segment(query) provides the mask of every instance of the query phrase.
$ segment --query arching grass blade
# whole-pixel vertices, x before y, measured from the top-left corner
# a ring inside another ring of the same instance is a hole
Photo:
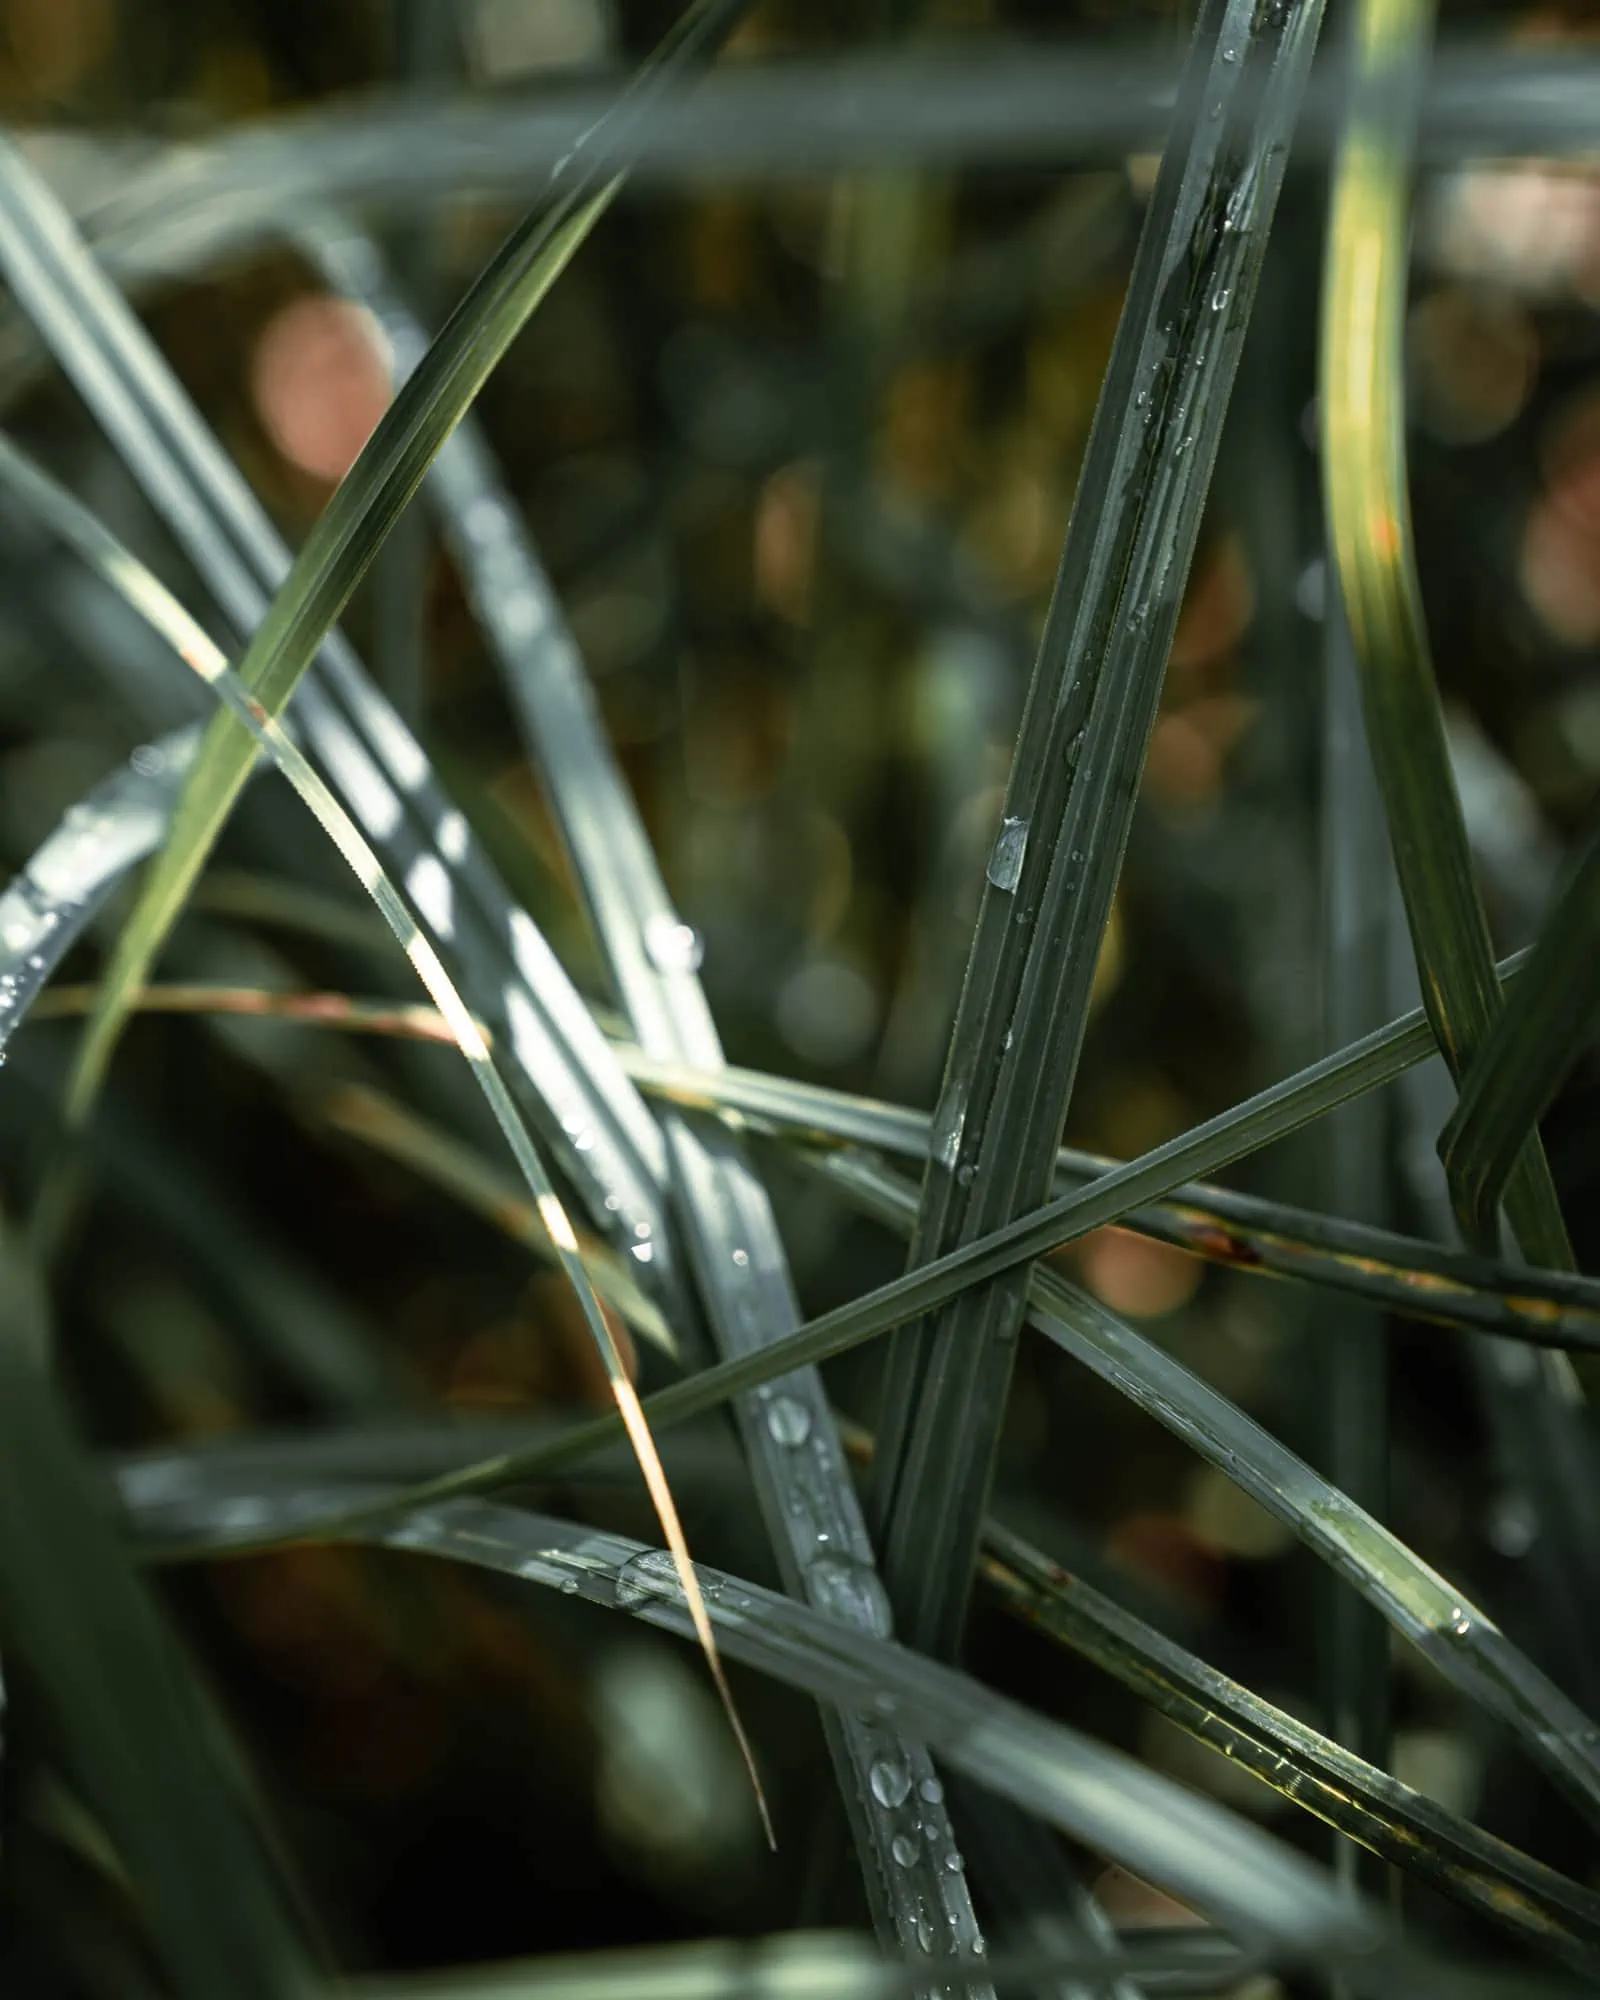
[[[648,1425],[610,1325],[584,1269],[573,1227],[476,1023],[432,948],[356,826],[278,723],[231,669],[212,641],[160,584],[81,505],[0,437],[0,477],[33,508],[39,518],[114,583],[241,722],[254,746],[266,750],[300,795],[384,917],[436,1006],[444,1017],[515,1158],[587,1323],[674,1560],[681,1570],[693,1624],[750,1775],[765,1822],[767,1808],[754,1759],[727,1685],[677,1513]]]

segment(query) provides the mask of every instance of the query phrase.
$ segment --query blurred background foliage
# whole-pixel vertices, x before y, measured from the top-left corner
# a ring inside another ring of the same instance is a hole
[[[481,400],[486,429],[567,607],[677,903],[705,942],[704,977],[731,1059],[927,1107],[935,1094],[1018,718],[1154,161],[1107,151],[1087,160],[649,183],[627,194],[533,320]],[[166,1583],[346,1964],[389,1968],[859,1916],[834,1793],[811,1706],[746,1674],[737,1689],[768,1758],[786,1856],[761,1852],[738,1766],[695,1662],[655,1635],[473,1575],[386,1554],[310,1549],[176,1575]],[[604,1395],[572,1300],[513,1243],[353,1131],[351,1087],[377,1088],[475,1135],[448,1053],[257,1021],[147,1018],[128,1037],[94,1144],[92,1200],[56,1273],[62,1367],[92,1441],[116,1451],[431,1399],[480,1422],[597,1403]],[[1067,1140],[1122,1157],[1150,1147],[1319,1053],[1318,752],[1326,582],[1312,400],[1326,154],[1309,146],[1292,165],[1166,684]],[[1600,171],[1536,157],[1432,163],[1418,188],[1408,340],[1412,480],[1423,583],[1465,812],[1502,951],[1527,941],[1600,789]],[[8,0],[0,12],[0,111],[50,166],[63,134],[173,141],[379,92],[560,98],[646,50],[676,11],[663,0]],[[1313,1565],[1272,1519],[1063,1356],[1025,1345],[1003,1444],[996,1508],[1070,1565],[1287,1709],[1319,1717]],[[258,249],[140,296],[161,347],[293,541],[303,534],[384,407],[388,377],[370,326],[287,252]],[[453,573],[417,508],[360,592],[346,625],[580,986],[609,1001],[555,831]],[[0,510],[0,844],[9,874],[101,772],[188,710],[119,606]],[[166,977],[412,998],[408,982],[282,786],[254,787],[165,961]],[[1393,1527],[1540,1653],[1526,1501],[1496,1457],[1459,1339],[1410,1322],[1393,1335]],[[1304,1295],[1111,1229],[1072,1252],[1083,1282],[1311,1457],[1318,1448]],[[738,55],[838,57],[899,39],[983,61],[1023,39],[1179,60],[1187,9],[1107,0],[773,0],[738,34]],[[1414,1657],[1397,1652],[1395,1771],[1584,1880],[1600,1881],[1577,1821]],[[1322,1848],[1315,1825],[978,1597],[967,1648],[973,1671]],[[3,1805],[13,1976],[46,1979],[53,1920],[117,1932],[116,1880],[26,1752]],[[11,370],[6,420],[206,615],[198,593],[69,392],[47,373]],[[899,1248],[772,1157],[767,1165],[809,1310],[858,1293],[898,1269]],[[413,296],[437,323],[518,210],[480,196],[379,218]],[[21,1207],[38,1180],[74,1025],[30,1026],[0,1083],[4,1196]],[[1600,1074],[1575,1073],[1545,1127],[1581,1266],[1600,1263]],[[681,1494],[702,1557],[765,1578],[770,1564],[732,1456]],[[1600,53],[1588,6],[1451,6],[1441,30]],[[1390,1108],[1394,1225],[1435,1230],[1438,1167],[1402,1096]],[[1291,1144],[1247,1162],[1241,1185],[1310,1199],[1308,1150]],[[872,1349],[829,1375],[842,1408],[871,1419]],[[1159,1921],[1173,1907],[1129,1879],[1102,1881],[1114,1915]],[[642,1503],[622,1492],[580,1504],[649,1537]],[[359,1356],[316,1388],[295,1354]],[[72,962],[92,977],[105,932]]]

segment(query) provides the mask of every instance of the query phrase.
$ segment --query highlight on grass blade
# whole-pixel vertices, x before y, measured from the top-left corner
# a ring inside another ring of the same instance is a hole
[[[637,1452],[720,1696],[743,1754],[770,1839],[770,1820],[754,1757],[729,1691],[676,1510],[653,1440],[610,1325],[585,1271],[570,1220],[491,1056],[488,1045],[441,962],[356,826],[283,729],[239,679],[210,638],[156,579],[85,508],[0,434],[0,480],[34,509],[39,519],[111,582],[241,722],[256,746],[266,751],[305,802],[382,915],[447,1024],[513,1153],[595,1341],[625,1428]]]

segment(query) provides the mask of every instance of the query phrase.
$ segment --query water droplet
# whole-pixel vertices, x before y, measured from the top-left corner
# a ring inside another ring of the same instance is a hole
[[[944,1796],[942,1784],[935,1778],[931,1777],[922,1781],[919,1787],[920,1796],[926,1803],[935,1804],[942,1802]]]
[[[807,1566],[808,1595],[817,1609],[849,1625],[887,1639],[892,1632],[892,1614],[882,1582],[870,1565],[832,1553],[820,1556]],[[880,1695],[877,1700],[880,1707],[885,1697]],[[893,1696],[887,1698],[893,1707]]]
[[[899,1807],[909,1795],[911,1783],[906,1767],[895,1759],[880,1759],[872,1765],[869,1776],[870,1789],[877,1802],[890,1810]]]
[[[1213,312],[1219,312],[1225,310],[1229,303],[1231,296],[1229,287],[1220,287],[1213,295],[1211,305]]]
[[[915,1920],[916,1933],[920,1947],[925,1952],[931,1952],[934,1934],[932,1924],[925,1911],[919,1907]]]
[[[1020,878],[1028,839],[1029,823],[1024,819],[1008,816],[1003,821],[988,863],[987,878],[991,885],[1005,893],[1014,892]]]
[[[966,1188],[972,1185],[976,1177],[976,1165],[968,1161],[959,1168],[956,1175],[957,1182],[961,1187]]]
[[[971,1950],[973,1955],[980,1956],[984,1955],[986,1948],[984,1940],[981,1935],[975,1934],[971,1941]]]
[[[954,1170],[958,1160],[966,1110],[966,1094],[964,1084],[957,1078],[952,1078],[947,1084],[935,1112],[931,1137],[935,1156],[947,1169]]]
[[[1232,49],[1225,49],[1222,53],[1222,58],[1225,63],[1232,64],[1237,63],[1238,59],[1237,51]]]
[[[811,1433],[812,1421],[810,1412],[804,1403],[792,1396],[779,1396],[770,1405],[766,1418],[768,1433],[775,1442],[785,1447],[796,1448],[804,1444]]]
[[[658,970],[667,973],[694,973],[702,965],[704,954],[703,940],[693,928],[666,913],[660,913],[648,920],[643,931],[647,954]]]
[[[1450,1631],[1459,1638],[1465,1636],[1471,1631],[1471,1618],[1459,1605],[1452,1609],[1450,1620]]]
[[[642,1263],[650,1263],[653,1259],[653,1245],[648,1242],[638,1242],[631,1246],[631,1252],[636,1260]]]
[[[668,1550],[651,1550],[632,1558],[618,1570],[614,1583],[615,1602],[620,1607],[632,1606],[649,1598],[682,1595],[672,1555]]]
[[[947,1872],[954,1874],[960,1873],[963,1865],[962,1858],[957,1850],[951,1848],[944,1857],[944,1866]]]
[[[160,744],[143,744],[134,749],[129,760],[134,770],[144,777],[155,777],[164,770],[166,763],[166,754]]]
[[[898,1697],[884,1689],[873,1696],[873,1709],[879,1714],[886,1717],[894,1716],[898,1708]]]
[[[750,1261],[748,1251],[739,1247],[732,1252],[731,1259],[734,1265],[742,1269],[748,1267]]]
[[[563,1594],[576,1594],[579,1588],[577,1580],[571,1577],[563,1578],[560,1588]]]
[[[903,1867],[910,1867],[916,1861],[918,1853],[918,1845],[915,1839],[904,1833],[895,1837],[891,1845],[891,1852],[895,1861]]]

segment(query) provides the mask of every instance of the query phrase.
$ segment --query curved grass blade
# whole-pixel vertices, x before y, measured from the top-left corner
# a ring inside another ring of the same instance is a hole
[[[1496,1016],[1461,1080],[1461,1095],[1455,1111],[1440,1137],[1439,1148],[1461,1229],[1470,1243],[1496,1240],[1500,1199],[1526,1143],[1570,1067],[1600,1028],[1600,835],[1592,839],[1544,925],[1518,993]]]
[[[961,1673],[780,1594],[702,1567],[700,1588],[728,1655],[854,1713],[892,1716],[907,1735],[924,1741],[951,1767],[1159,1884],[1246,1939],[1293,1954],[1325,1947],[1337,1955],[1375,1945],[1376,1925],[1320,1871],[1232,1815],[1062,1724],[1040,1718]],[[394,1547],[468,1562],[558,1589],[575,1582],[580,1596],[679,1634],[693,1636],[682,1589],[668,1556],[620,1536],[483,1501],[456,1501],[405,1516],[359,1536]],[[234,1546],[228,1531],[207,1533],[206,1512],[165,1506],[136,1512],[133,1524],[156,1556],[170,1534],[196,1554],[207,1538],[216,1554]],[[243,1490],[274,1517],[281,1534],[356,1493],[352,1488],[286,1493],[271,1485]]]
[[[1600,1729],[1499,1631],[1486,1614],[1350,1499],[1182,1364],[1054,1272],[1040,1265],[1029,1276],[1030,1319],[1042,1333],[1194,1448],[1326,1561],[1454,1686],[1496,1719],[1593,1823],[1600,1824]],[[859,1206],[904,1232],[917,1212],[910,1184],[857,1158],[830,1154],[818,1163],[824,1177]]]
[[[209,1750],[201,1705],[174,1640],[135,1576],[40,1366],[45,1342],[42,1301],[14,1254],[0,1248],[0,1619],[9,1661],[27,1681],[56,1744],[124,1862],[176,1991],[199,2000],[226,1993],[272,2000],[308,1995],[321,1986],[254,1833]]]
[[[1361,685],[1369,746],[1381,788],[1426,1011],[1451,1072],[1459,1082],[1500,1008],[1487,926],[1451,770],[1417,578],[1405,462],[1402,347],[1406,276],[1408,188],[1419,84],[1432,29],[1432,0],[1362,0],[1354,15],[1354,72],[1348,123],[1338,157],[1324,281],[1320,400],[1327,514]],[[1505,1190],[1511,1223],[1530,1261],[1570,1271],[1573,1256],[1537,1135],[1524,1148]],[[1493,1255],[1499,1248],[1497,1226],[1471,1239],[1475,1250]]]
[[[329,635],[295,700],[295,715],[326,775],[395,877],[412,885],[431,940],[457,963],[480,1011],[503,1037],[519,1094],[598,1227],[623,1245],[649,1248],[651,1277],[670,1299],[674,1280],[661,1191],[665,1154],[655,1123],[619,1074],[591,1017],[531,919],[513,903],[462,816],[441,788],[424,753],[337,632]],[[55,354],[242,639],[258,627],[271,594],[290,570],[290,555],[264,510],[174,378],[155,344],[73,234],[70,219],[17,152],[0,138],[0,263]]]
[[[985,1523],[980,1578],[1006,1609],[1095,1662],[1177,1723],[1251,1772],[1294,1804],[1521,1938],[1591,1973],[1600,1952],[1600,1893],[1578,1885],[1414,1791],[1211,1667],[1088,1585],[991,1517]],[[261,1493],[336,1488],[368,1480],[407,1480],[469,1460],[495,1432],[512,1445],[530,1435],[528,1424],[431,1424],[235,1438],[121,1459],[114,1470],[123,1501],[148,1536],[162,1536],[166,1510],[197,1556],[205,1546],[201,1523],[230,1538],[257,1524],[253,1511]],[[722,1454],[706,1464],[668,1453],[673,1481],[705,1480],[708,1499],[733,1468]],[[584,1467],[587,1478],[638,1475],[631,1460],[619,1455]]]
[[[1339,1290],[1391,1312],[1555,1347],[1594,1348],[1600,1344],[1600,1282],[1580,1275],[1532,1270],[1216,1186],[1186,1183],[1168,1197],[1122,1214],[1118,1225],[1226,1266]],[[646,1095],[730,1113],[779,1137],[844,1143],[917,1160],[927,1158],[932,1121],[926,1113],[760,1072],[728,1067],[714,1073],[660,1061],[625,1043],[617,1049],[623,1066]],[[1125,1165],[1112,1158],[1063,1146],[1056,1154],[1056,1186],[1078,1188]]]
[[[1593,1978],[1600,1969],[1600,1897],[1438,1805],[1200,1660],[991,1520],[986,1525],[980,1578],[1010,1611],[1095,1663],[1189,1733],[1339,1833],[1519,1938]]]
[[[165,834],[181,783],[199,745],[199,731],[190,726],[140,749],[129,762],[74,805],[0,896],[0,1054],[62,959],[132,868],[154,851]]]
[[[1030,686],[945,1067],[934,1146],[909,1259],[914,1268],[1006,1223],[1046,1194],[1083,1041],[1095,965],[1121,866],[1188,568],[1322,10],[1320,0],[1261,7],[1252,0],[1204,0],[1088,446],[1047,623]],[[876,1485],[885,1576],[908,1638],[947,1657],[957,1648],[1025,1294],[1020,1270],[896,1336],[887,1364]]]
[[[437,955],[360,832],[297,748],[183,607],[81,505],[0,436],[0,475],[40,519],[114,584],[238,718],[253,745],[265,749],[310,809],[383,916],[452,1033],[522,1173],[588,1326],[667,1541],[683,1576],[686,1596],[708,1666],[743,1755],[768,1832],[765,1798],[747,1738],[733,1704],[704,1607],[698,1592],[683,1530],[633,1383],[579,1255],[576,1234],[486,1044]]]
[[[717,1069],[722,1047],[698,975],[699,942],[673,906],[631,793],[603,731],[575,639],[479,430],[468,416],[439,451],[425,489],[507,690],[523,741],[541,776],[612,981],[640,1043],[664,1057]],[[818,1606],[880,1635],[888,1630],[887,1607],[861,1510],[819,1376],[805,1369],[734,1405],[757,1495],[786,1586]],[[868,1898],[880,1936],[936,1962],[970,1955],[982,1942],[962,1869],[947,1867],[925,1838],[930,1809],[922,1788],[938,1783],[925,1751],[863,1717],[823,1718],[862,1860]],[[752,1352],[799,1325],[800,1313],[771,1204],[737,1137],[715,1122],[673,1109],[662,1119],[681,1228],[718,1351],[729,1357]],[[392,289],[375,246],[335,217],[305,221],[301,237],[327,281],[374,312],[386,334],[400,379],[426,362],[427,336]],[[904,1795],[891,1798],[873,1776],[884,1768],[906,1772]]]

